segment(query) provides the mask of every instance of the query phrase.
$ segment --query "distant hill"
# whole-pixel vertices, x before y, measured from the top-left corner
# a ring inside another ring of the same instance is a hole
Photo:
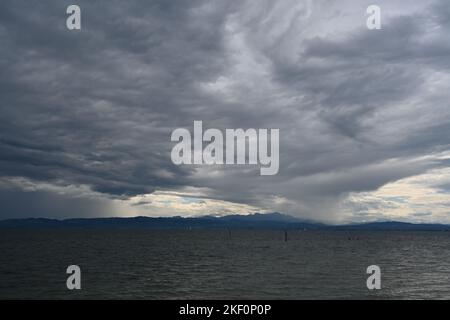
[[[272,213],[263,214],[257,213],[250,215],[229,215],[218,218],[224,221],[240,221],[261,222],[274,221],[278,222],[291,223],[296,223],[305,222],[305,221],[291,216],[276,212]]]
[[[220,217],[207,216],[191,218],[175,217],[162,217],[158,218],[148,217],[118,218],[100,218],[68,219],[62,220],[38,218],[20,219],[13,219],[0,221],[0,228],[89,228],[151,228],[155,229],[192,228],[300,228],[317,229],[323,225],[316,223],[311,223],[305,222],[290,216],[277,213],[271,214],[237,215],[232,215]]]
[[[334,227],[338,229],[355,230],[394,230],[392,231],[399,230],[424,231],[450,231],[450,225],[438,224],[416,224],[403,222],[391,221],[384,222],[376,222],[361,224],[354,224]]]
[[[221,217],[207,216],[191,218],[175,217],[162,217],[158,218],[148,217],[118,218],[88,218],[57,220],[57,219],[34,218],[24,219],[13,219],[0,221],[0,228],[39,228],[43,229],[48,228],[135,228],[158,229],[209,229],[213,228],[256,229],[290,229],[313,230],[385,230],[438,231],[450,231],[450,225],[436,224],[416,224],[392,221],[384,222],[376,222],[361,224],[352,224],[335,226],[302,220],[291,216],[279,213],[257,214],[248,215],[230,215]]]

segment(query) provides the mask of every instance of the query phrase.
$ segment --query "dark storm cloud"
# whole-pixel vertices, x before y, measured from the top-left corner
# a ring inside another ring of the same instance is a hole
[[[19,177],[60,187],[88,185],[95,194],[122,199],[160,189],[177,190],[187,187],[208,188],[207,197],[250,204],[264,208],[324,219],[331,219],[337,203],[350,192],[370,191],[396,180],[448,165],[442,160],[422,158],[447,149],[449,144],[450,120],[448,87],[450,60],[450,12],[445,1],[424,1],[423,10],[397,9],[402,4],[380,1],[383,10],[401,12],[383,21],[383,30],[369,31],[365,26],[367,1],[344,1],[331,4],[325,1],[315,1],[312,16],[307,18],[304,3],[293,1],[76,1],[82,9],[82,30],[72,32],[65,28],[65,9],[72,1],[1,1],[0,9],[0,176],[4,178]],[[177,127],[192,128],[193,120],[203,120],[205,127],[228,128],[280,128],[280,174],[273,177],[259,177],[257,167],[198,168],[174,166],[170,160],[170,133]],[[12,212],[19,193],[2,188],[2,197],[12,199],[2,212]],[[79,197],[80,211],[86,212],[105,201]],[[26,192],[26,197],[41,198],[51,204],[48,191]],[[76,211],[76,199],[58,196],[54,203],[66,202]],[[24,208],[17,211],[45,215],[42,211]],[[357,21],[349,28],[346,21]]]
[[[65,9],[68,2],[6,1],[1,4],[0,17],[2,24],[1,40],[2,44],[1,67],[3,71],[1,91],[1,174],[45,180],[62,179],[69,183],[84,183],[92,186],[94,190],[114,195],[129,195],[150,192],[156,187],[182,184],[189,170],[173,166],[167,157],[169,146],[167,142],[175,120],[185,118],[184,108],[197,107],[195,91],[190,88],[196,80],[206,78],[223,68],[225,56],[221,58],[220,40],[222,8],[219,15],[210,15],[206,21],[195,21],[194,10],[201,2],[157,1],[125,4],[119,1],[80,2],[83,15],[83,32],[71,33],[65,29]],[[164,170],[174,173],[172,178],[160,173]]]
[[[38,191],[33,191],[25,192],[21,190],[16,190],[3,190],[0,193],[0,200],[2,204],[2,218],[30,218],[35,217],[58,218],[84,217],[101,216],[105,217],[114,214],[114,208],[107,202],[102,200],[74,197],[58,194],[54,192]]]

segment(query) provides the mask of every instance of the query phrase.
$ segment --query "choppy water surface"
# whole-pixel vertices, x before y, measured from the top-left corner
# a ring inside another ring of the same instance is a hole
[[[289,241],[284,242],[284,231],[263,231],[233,230],[230,236],[227,230],[159,230],[0,230],[0,298],[103,299],[286,299],[450,299],[450,232],[349,232],[289,231]],[[74,263],[82,268],[82,291],[70,291],[66,289],[66,267]],[[366,289],[366,267],[374,264],[382,268],[382,290],[375,292]]]

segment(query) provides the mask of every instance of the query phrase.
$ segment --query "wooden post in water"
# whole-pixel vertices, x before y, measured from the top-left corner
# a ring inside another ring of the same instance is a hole
[[[289,241],[288,240],[288,235],[287,230],[284,230],[285,236],[285,242]]]

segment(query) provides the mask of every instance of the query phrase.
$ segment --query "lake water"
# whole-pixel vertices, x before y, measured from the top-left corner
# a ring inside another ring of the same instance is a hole
[[[450,232],[397,232],[289,231],[289,240],[285,243],[283,230],[232,230],[231,235],[226,230],[0,230],[0,299],[16,298],[25,299],[47,298],[57,299],[301,299],[450,299]],[[82,271],[82,290],[70,291],[66,287],[66,267],[73,264],[79,265]],[[382,273],[382,289],[378,291],[369,291],[366,286],[366,268],[370,265],[379,265]]]

